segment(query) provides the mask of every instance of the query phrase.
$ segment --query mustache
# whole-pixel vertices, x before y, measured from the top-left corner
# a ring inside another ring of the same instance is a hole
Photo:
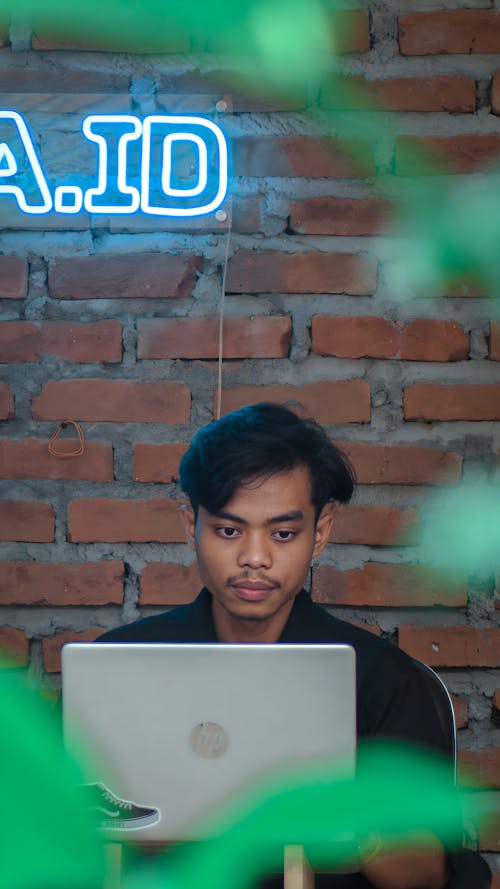
[[[279,589],[282,585],[276,580],[271,577],[260,574],[250,574],[247,572],[241,575],[229,577],[226,583],[227,586],[230,586],[247,581],[254,583],[261,582],[267,586],[271,586]]]

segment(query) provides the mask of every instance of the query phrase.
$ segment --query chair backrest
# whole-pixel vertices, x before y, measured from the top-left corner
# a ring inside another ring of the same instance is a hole
[[[449,745],[447,753],[453,763],[454,779],[456,782],[456,768],[457,756],[456,733],[456,723],[452,701],[449,693],[444,683],[437,673],[431,667],[413,657],[413,662],[427,681],[427,685],[436,709],[441,725],[444,737]]]
[[[425,678],[439,718],[445,739],[449,745],[447,753],[453,765],[453,775],[455,783],[457,778],[457,757],[456,724],[453,706],[450,695],[443,681],[435,671],[423,662],[413,658],[413,662]],[[492,883],[492,876],[491,871],[487,863],[478,852],[468,848],[464,848],[449,855],[453,873],[447,884],[447,889],[491,889]]]

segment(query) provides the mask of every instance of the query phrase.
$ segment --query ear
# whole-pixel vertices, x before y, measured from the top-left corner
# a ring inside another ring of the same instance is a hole
[[[317,520],[315,531],[315,539],[312,556],[314,558],[318,556],[324,548],[328,542],[333,520],[334,508],[334,504],[328,502],[323,508]]]
[[[196,523],[194,511],[192,507],[189,503],[182,503],[180,507],[180,514],[186,538],[186,541],[191,548],[195,550],[195,525]]]

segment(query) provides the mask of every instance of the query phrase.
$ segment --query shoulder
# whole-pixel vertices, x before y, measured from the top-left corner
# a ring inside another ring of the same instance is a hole
[[[138,620],[134,622],[109,630],[99,637],[96,641],[101,643],[108,642],[162,642],[175,641],[175,637],[186,622],[185,605],[170,611]]]
[[[312,637],[309,641],[328,642],[349,644],[355,649],[359,682],[362,686],[365,681],[372,686],[401,686],[409,680],[420,680],[420,670],[412,658],[393,643],[370,631],[336,617],[318,605],[310,601],[300,604],[302,612],[302,629]]]
[[[115,628],[104,633],[96,641],[102,643],[153,642],[185,642],[212,641],[213,626],[210,611],[210,595],[204,589],[192,603],[177,607],[157,615],[152,616]]]
[[[449,739],[443,733],[443,727],[431,688],[431,682],[416,662],[394,644],[368,631],[337,618],[310,600],[308,596],[301,594],[297,600],[290,628],[294,635],[293,641],[351,644],[356,652],[356,668],[358,731],[359,736],[377,736],[396,737],[437,749],[445,753],[449,753]]]
[[[391,643],[371,632],[334,616],[319,604],[314,603],[306,593],[302,592],[297,598],[286,631],[286,641],[351,644],[355,649],[359,659],[387,657],[392,658],[399,650]]]

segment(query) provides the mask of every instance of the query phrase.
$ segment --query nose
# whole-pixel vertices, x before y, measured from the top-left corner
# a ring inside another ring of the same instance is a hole
[[[246,534],[242,538],[238,556],[238,565],[241,567],[249,567],[253,569],[266,568],[270,568],[272,564],[272,557],[271,553],[270,542],[266,534]]]

